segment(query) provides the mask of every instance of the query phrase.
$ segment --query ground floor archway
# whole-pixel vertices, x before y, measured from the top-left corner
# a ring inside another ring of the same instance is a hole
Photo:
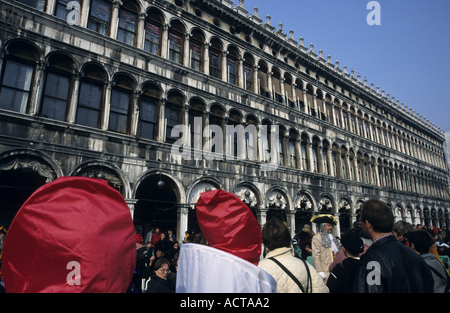
[[[172,230],[174,234],[178,234],[177,226],[178,218],[177,212],[179,200],[177,194],[177,186],[171,178],[160,174],[154,174],[148,176],[140,182],[135,195],[136,203],[134,207],[133,219],[135,227],[145,236],[150,231],[158,226],[162,232]]]

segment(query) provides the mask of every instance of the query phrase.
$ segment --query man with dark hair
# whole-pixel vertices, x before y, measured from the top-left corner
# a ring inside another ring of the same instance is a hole
[[[434,293],[442,293],[446,292],[447,285],[449,282],[449,277],[445,269],[438,259],[434,255],[429,253],[429,250],[433,243],[433,240],[430,234],[425,231],[421,230],[419,231],[415,231],[409,235],[408,239],[410,244],[410,248],[424,259],[427,264],[430,268],[434,281]]]
[[[363,205],[361,211],[361,225],[364,232],[367,236],[373,240],[373,243],[361,258],[361,262],[355,280],[355,292],[364,293],[433,293],[433,279],[430,271],[425,261],[410,249],[406,247],[398,241],[392,233],[394,218],[391,208],[384,202],[377,200],[368,200]]]

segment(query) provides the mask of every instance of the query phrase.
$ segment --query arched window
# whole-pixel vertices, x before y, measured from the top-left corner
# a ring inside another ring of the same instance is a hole
[[[183,64],[183,44],[184,39],[185,29],[183,25],[180,21],[172,21],[171,26],[169,32],[169,60],[170,60],[176,63]]]
[[[129,45],[135,45],[136,30],[138,18],[139,8],[133,1],[124,1],[119,13],[119,20],[118,27],[117,40],[118,40]]]
[[[273,72],[272,77],[272,86],[274,94],[274,100],[280,103],[283,103],[284,99],[282,94],[281,93],[281,81],[280,83],[281,76],[280,72],[277,68],[273,68],[272,71]]]
[[[57,17],[62,19],[65,20],[67,19],[67,15],[72,11],[67,9],[67,4],[70,2],[75,1],[74,0],[56,0],[54,15]],[[77,2],[79,3],[81,10],[81,5],[82,5],[80,0],[75,0]],[[84,0],[87,1],[89,0]]]
[[[244,56],[243,70],[244,78],[244,89],[251,91],[253,90],[253,73],[254,61],[252,57],[248,54],[247,54],[245,55]]]
[[[292,77],[290,74],[286,73],[285,72],[284,79],[284,87],[286,100],[286,104],[290,107],[292,108],[296,108],[296,101],[294,100],[292,86],[293,82],[292,81]]]
[[[331,123],[332,123],[332,105],[331,101],[332,101],[330,96],[328,95],[326,95],[325,102],[325,112],[326,118],[325,120]]]
[[[353,180],[355,180],[355,174],[357,171],[356,165],[354,152],[351,149],[348,154],[349,161],[348,178],[348,179]]]
[[[241,156],[237,153],[241,151],[238,151],[239,141],[237,132],[232,133],[234,132],[228,133],[227,131],[227,146],[228,148],[227,155],[235,157],[239,157]],[[241,125],[242,123],[242,115],[238,112],[234,110],[232,110],[229,114],[228,125],[234,127],[235,129],[237,125]]]
[[[295,168],[298,168],[297,159],[297,151],[296,153],[297,148],[298,134],[293,130],[291,130],[289,134],[289,141],[288,146],[289,144],[289,162],[288,166]]]
[[[311,85],[307,85],[307,112],[305,113],[310,113],[312,116],[316,116],[316,113],[314,109],[314,100],[313,96],[314,92],[313,88]]]
[[[340,105],[338,100],[335,100],[334,105],[334,122],[335,126],[340,127],[340,109]]]
[[[162,29],[164,21],[162,15],[156,10],[152,9],[147,12],[147,16],[145,20],[145,37],[144,50],[151,53],[155,55],[161,55],[161,49],[160,51]]]
[[[18,0],[18,2],[19,2],[32,7],[40,11],[44,11],[46,6],[46,1],[44,0]]]
[[[157,86],[152,84],[148,84],[143,87],[143,92],[141,98],[139,111],[138,134],[139,137],[154,140],[156,139],[157,132],[158,116],[158,102],[161,98],[161,92]]]
[[[245,133],[245,137],[246,143],[245,141],[246,153],[246,159],[254,161],[258,160],[257,159],[257,136],[258,122],[255,117],[251,116],[247,116],[247,124],[246,129],[250,130],[246,132]]]
[[[184,105],[185,101],[183,95],[177,91],[173,91],[168,94],[168,96],[165,107],[165,113],[166,135],[166,142],[173,144],[180,137],[172,137],[172,130],[174,126],[182,124],[182,109]],[[187,134],[182,134],[185,135],[187,136]]]
[[[278,159],[278,165],[283,166],[285,166],[285,162],[284,158],[285,154],[283,142],[285,137],[286,131],[284,127],[283,126],[279,126],[279,135],[277,143]]]
[[[92,64],[85,67],[84,74],[81,79],[77,109],[76,123],[82,125],[97,128],[100,126],[100,112],[103,101],[103,96],[106,79],[106,71],[98,65]]]
[[[318,138],[313,138],[312,149],[312,171],[316,173],[319,173],[320,171],[320,166],[319,162],[320,158],[319,153],[319,146],[320,142]]]
[[[196,150],[196,156],[203,148],[203,126],[201,126],[205,124],[205,113],[206,109],[204,104],[202,100],[196,98],[191,100],[190,104],[189,113],[189,124],[191,140],[190,144],[192,148]]]
[[[259,67],[258,76],[259,94],[265,97],[269,98],[273,97],[271,95],[270,89],[268,87],[268,68],[266,63],[261,61],[258,64]]]
[[[330,169],[328,161],[328,153],[330,148],[329,145],[328,141],[325,141],[323,142],[322,155],[323,173],[327,175],[331,175]]]
[[[369,158],[367,155],[364,155],[364,182],[368,183],[369,184],[371,183],[371,179],[370,170],[371,170]]]
[[[40,116],[62,121],[65,121],[71,92],[71,83],[74,70],[74,63],[71,58],[63,54],[54,54],[48,59],[49,64],[45,78],[44,91],[40,113]]]
[[[324,100],[323,92],[319,89],[317,90],[316,101],[317,107],[319,115],[318,117],[323,120],[326,120],[326,114],[324,110],[324,104],[323,106]]]
[[[210,126],[214,125],[219,126],[222,131],[221,131],[219,135],[214,132],[211,133],[211,139],[217,137],[215,136],[220,136],[220,147],[217,147],[215,144],[210,147],[210,151],[212,152],[223,153],[223,135],[225,134],[224,127],[224,119],[225,113],[224,109],[220,106],[216,104],[217,105],[212,105],[210,109],[209,122]]]
[[[332,149],[332,159],[335,176],[336,177],[341,177],[342,170],[339,166],[340,162],[340,158],[339,160],[340,154],[338,148],[335,144],[333,144]]]
[[[202,61],[204,38],[203,34],[199,31],[198,30],[194,30],[190,39],[190,68],[191,68],[198,71],[203,71],[202,62]]]
[[[135,89],[135,85],[131,78],[123,74],[121,74],[116,77],[114,86],[111,92],[111,100],[110,109],[109,124],[108,128],[109,130],[121,133],[130,133],[131,124],[129,118],[133,101],[133,93]]]
[[[370,172],[372,175],[371,179],[372,183],[372,184],[377,185],[378,177],[377,179],[376,172],[376,168],[375,170],[376,164],[375,159],[372,157],[371,156],[370,163]]]
[[[215,39],[211,39],[211,45],[209,49],[209,58],[210,76],[212,76],[220,79],[221,77],[221,60],[223,48],[219,40]]]
[[[8,47],[8,54],[5,55],[5,59],[2,65],[2,70],[0,98],[0,108],[26,114],[30,97],[30,93],[32,89],[32,85],[36,64],[39,58],[39,54],[37,50],[28,43],[18,41],[11,43]]]
[[[239,54],[236,48],[232,47],[231,46],[228,50],[227,59],[227,75],[228,73],[227,81],[232,84],[234,85],[238,85],[238,70],[237,63],[239,58]]]
[[[270,134],[271,128],[271,123],[265,120],[263,120],[262,124],[266,129],[266,134],[262,133],[261,136],[261,148],[262,154],[261,159],[262,157],[262,162],[270,163],[271,161],[270,155],[271,149],[271,144],[270,140],[271,140]]]
[[[381,126],[380,121],[377,121],[377,127],[376,125],[377,135],[377,143],[378,141],[381,145],[383,142],[383,140],[381,130]]]
[[[365,178],[363,174],[364,172],[364,162],[362,156],[360,152],[358,152],[357,155],[357,160],[356,158],[357,164],[357,180],[359,179],[360,182],[365,182]]]
[[[350,130],[349,126],[349,122],[348,109],[346,104],[344,102],[343,107],[342,113],[343,119],[343,128],[346,130]]]
[[[340,176],[347,179],[351,179],[349,177],[349,169],[347,163],[347,149],[345,148],[341,148],[341,155],[340,153],[341,161],[341,170],[342,176]]]
[[[308,151],[309,139],[307,135],[305,134],[303,134],[301,138],[301,153],[302,165],[302,169],[306,171],[311,171],[310,164],[310,157]]]
[[[379,142],[378,140],[376,128],[376,123],[373,117],[372,117],[371,121],[371,125],[372,139],[375,142]]]
[[[362,113],[360,112],[357,113],[357,117],[358,125],[359,135],[363,137],[364,135],[363,126],[363,122]]]
[[[364,119],[364,123],[365,131],[366,136],[364,136],[368,139],[371,139],[371,135],[369,127],[369,120],[367,114]]]
[[[303,85],[301,81],[302,80],[297,79],[296,82],[296,88],[295,86],[296,95],[298,106],[298,110],[302,112],[305,112],[305,106],[303,94]]]
[[[351,107],[350,110],[350,128],[349,130],[354,133],[357,133],[356,120],[356,115],[355,111],[353,107]]]
[[[95,31],[100,34],[105,36],[109,34],[111,14],[112,10],[112,2],[108,1],[100,0],[91,0],[90,11],[88,22],[88,29]]]

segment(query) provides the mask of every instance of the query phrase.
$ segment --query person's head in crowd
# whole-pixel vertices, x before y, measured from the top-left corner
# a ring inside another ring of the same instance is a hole
[[[276,218],[272,218],[268,221],[267,221],[262,230],[263,243],[267,249],[271,251],[275,249],[285,247],[291,247],[291,239],[289,231],[286,225],[280,220]]]
[[[157,260],[154,266],[154,271],[157,277],[166,280],[170,272],[170,263],[167,259],[163,258]]]
[[[418,230],[411,233],[408,238],[410,244],[410,248],[415,251],[420,255],[429,253],[430,248],[433,244],[433,240],[431,236],[427,231],[422,230]]]

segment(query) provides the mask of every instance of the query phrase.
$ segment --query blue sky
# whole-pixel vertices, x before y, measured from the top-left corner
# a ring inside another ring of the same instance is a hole
[[[316,1],[294,0],[245,0],[244,6],[253,15],[255,5],[259,10],[258,14],[265,23],[267,14],[271,16],[271,23],[277,29],[280,21],[283,25],[283,32],[289,35],[289,30],[293,29],[295,38],[298,42],[302,36],[307,47],[313,42],[316,53],[322,48],[325,58],[331,54],[333,64],[337,59],[342,69],[344,65],[355,70],[355,76],[359,73],[368,80],[368,84],[372,83],[379,88],[402,102],[445,131],[450,131],[450,0],[430,0],[426,1],[408,0],[379,0],[381,11],[381,25],[369,26],[366,19],[371,10],[366,9],[369,0],[328,0]],[[240,2],[235,0],[236,6]]]

